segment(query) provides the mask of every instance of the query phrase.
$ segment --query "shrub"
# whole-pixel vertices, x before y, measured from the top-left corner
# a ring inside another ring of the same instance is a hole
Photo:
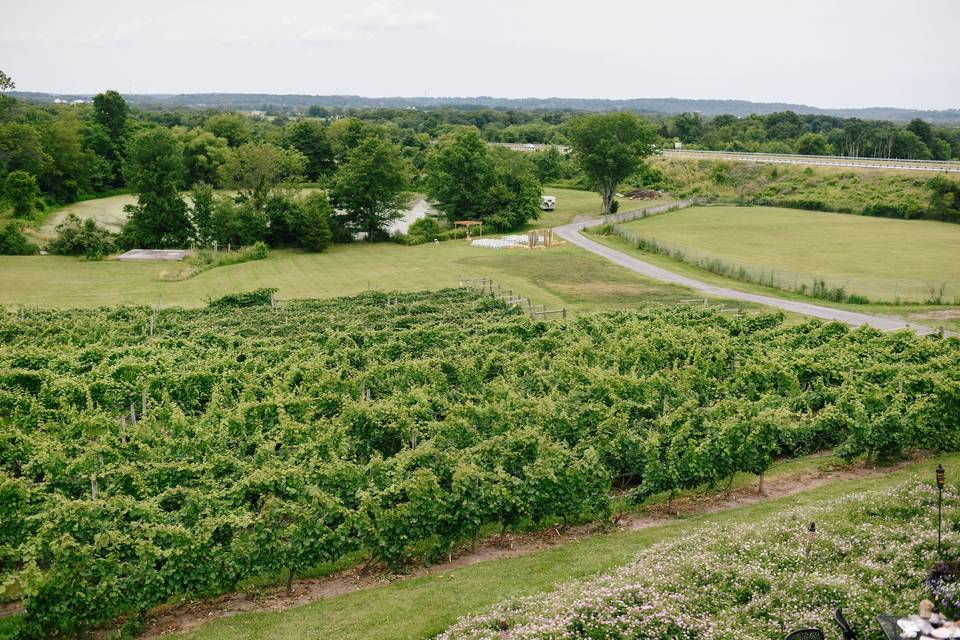
[[[334,235],[331,225],[331,217],[333,210],[326,195],[322,193],[314,193],[307,197],[302,207],[301,217],[298,222],[297,229],[301,246],[308,251],[319,252],[325,250],[334,239]]]
[[[3,194],[13,208],[15,217],[28,217],[35,211],[39,190],[35,177],[24,171],[17,170],[7,175],[3,185]]]
[[[240,308],[258,306],[270,304],[273,294],[279,289],[275,288],[261,288],[248,292],[233,294],[229,294],[216,299],[213,299],[208,302],[208,308]]]
[[[10,223],[0,234],[0,255],[31,255],[37,253],[37,246],[29,241],[16,224]]]
[[[48,250],[52,253],[62,255],[82,255],[90,259],[100,259],[111,252],[114,247],[114,236],[108,231],[97,226],[94,220],[88,219],[82,221],[75,214],[70,213],[65,221],[56,227],[56,237],[48,244]]]
[[[434,218],[427,216],[415,221],[408,229],[408,235],[417,235],[422,236],[428,239],[432,239],[440,234],[441,231],[440,226]]]

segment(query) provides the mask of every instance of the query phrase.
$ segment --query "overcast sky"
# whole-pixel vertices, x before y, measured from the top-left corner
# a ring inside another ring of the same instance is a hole
[[[114,89],[139,93],[232,92],[355,94],[368,96],[631,97],[721,98],[793,102],[825,107],[891,106],[925,108],[960,108],[960,0],[474,0],[468,1],[414,0],[291,0],[247,2],[243,0],[4,0],[0,12],[0,68],[13,77],[19,90],[77,93]]]

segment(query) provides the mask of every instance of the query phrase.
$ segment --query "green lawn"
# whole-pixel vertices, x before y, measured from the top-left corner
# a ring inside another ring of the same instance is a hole
[[[638,531],[596,535],[521,557],[483,562],[472,566],[394,583],[274,613],[241,614],[213,622],[184,637],[199,640],[284,638],[290,640],[321,638],[332,640],[389,640],[427,638],[439,633],[461,616],[481,611],[492,604],[518,596],[551,590],[560,582],[581,578],[624,564],[638,552],[654,543],[680,536],[696,528],[719,522],[730,523],[757,522],[784,509],[813,504],[849,493],[891,486],[918,472],[930,475],[938,462],[954,469],[960,462],[960,456],[954,455],[926,461],[888,474],[835,482],[797,495],[712,514],[699,515]]]
[[[460,277],[490,277],[503,287],[553,308],[564,306],[572,310],[618,307],[653,301],[673,303],[692,294],[680,287],[653,282],[576,247],[568,245],[545,250],[475,248],[460,240],[409,247],[390,243],[337,245],[318,255],[293,251],[275,251],[265,260],[217,268],[182,282],[161,282],[158,273],[173,266],[152,262],[88,261],[60,256],[0,257],[0,301],[11,306],[22,305],[61,308],[126,304],[198,306],[225,293],[264,287],[278,287],[280,298],[335,297],[371,289],[412,291],[457,286]]]
[[[216,268],[188,280],[176,282],[161,281],[160,272],[176,269],[178,263],[101,261],[95,262],[60,256],[0,256],[0,304],[64,308],[128,304],[197,306],[225,293],[264,287],[278,287],[280,298],[332,297],[352,294],[369,289],[411,291],[457,286],[460,276],[492,278],[503,287],[552,308],[565,307],[571,310],[622,307],[653,301],[672,303],[692,296],[688,290],[651,281],[569,244],[547,250],[474,248],[463,240],[409,247],[391,243],[334,245],[321,255],[288,250],[273,251],[267,260]],[[565,189],[549,189],[558,199],[558,208],[530,227],[560,225],[582,215],[590,216],[600,200],[596,194]],[[118,205],[128,195],[108,199]]]
[[[863,295],[875,301],[924,301],[943,290],[945,300],[960,299],[960,225],[928,221],[909,221],[765,207],[710,206],[693,208],[625,223],[625,228],[645,238],[652,238],[670,247],[683,249],[691,259],[713,258],[756,274],[772,272],[780,287],[795,289],[800,283],[810,285],[814,279],[823,279],[831,286],[845,286],[847,292]]]

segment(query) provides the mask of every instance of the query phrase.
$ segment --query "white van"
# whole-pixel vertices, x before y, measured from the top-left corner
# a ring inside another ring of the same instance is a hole
[[[555,209],[556,205],[556,196],[551,196],[546,195],[541,197],[541,202],[540,206],[541,210],[547,211],[551,211]]]

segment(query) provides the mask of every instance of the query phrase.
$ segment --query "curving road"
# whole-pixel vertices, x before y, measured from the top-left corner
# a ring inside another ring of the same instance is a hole
[[[602,224],[608,219],[599,218],[575,222],[554,228],[554,232],[565,240],[649,278],[684,286],[707,295],[752,302],[814,317],[843,322],[853,326],[868,325],[884,331],[910,329],[922,335],[935,333],[934,328],[909,323],[897,318],[860,313],[813,304],[746,292],[714,285],[670,271],[594,241],[580,232],[584,229]],[[671,208],[688,207],[697,203],[686,201],[647,208],[641,212],[631,212],[615,217],[618,222],[634,217],[662,212]]]

